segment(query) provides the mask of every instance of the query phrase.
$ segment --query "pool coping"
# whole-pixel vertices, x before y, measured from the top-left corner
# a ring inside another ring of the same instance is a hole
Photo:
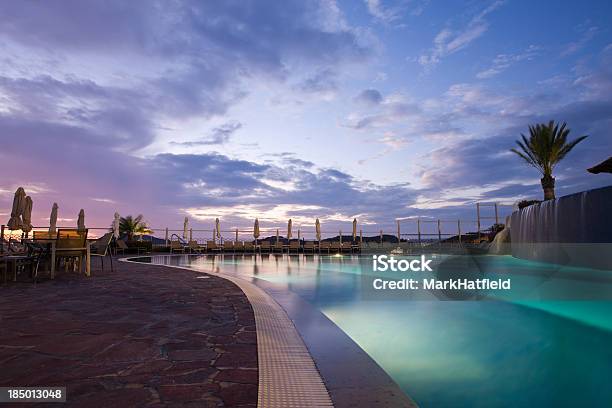
[[[237,285],[251,301],[249,294],[266,297],[266,303],[273,302],[287,317],[287,321],[277,319],[276,323],[280,323],[283,329],[296,334],[304,345],[309,358],[313,363],[317,372],[316,376],[307,375],[314,382],[318,376],[335,407],[416,407],[417,405],[373,359],[351,338],[326,316],[297,294],[277,284],[255,277],[249,279],[175,265],[157,265],[203,273],[229,280]],[[260,381],[281,381],[288,376],[279,365],[271,369],[281,371],[283,375],[269,373],[263,378],[260,358]],[[256,325],[258,341],[258,356],[260,338],[265,339],[274,334],[272,328],[261,323]],[[259,386],[260,394],[274,389],[286,394],[287,390],[281,383],[265,385],[263,389],[261,382]],[[169,256],[176,257],[185,255],[158,254],[121,258],[120,261],[139,263],[130,259],[158,256]],[[318,393],[306,397],[311,400],[316,395],[317,403],[313,406],[326,406]],[[283,362],[289,370],[293,364],[290,358]],[[253,305],[256,320],[261,311]],[[259,400],[258,407],[278,406],[263,404]]]

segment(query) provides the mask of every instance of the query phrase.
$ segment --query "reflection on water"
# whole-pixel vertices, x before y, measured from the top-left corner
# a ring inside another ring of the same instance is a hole
[[[152,257],[152,263],[182,265],[199,270],[266,280],[299,294],[329,317],[385,369],[404,390],[422,406],[612,406],[612,388],[608,385],[612,361],[612,302],[606,301],[428,301],[366,301],[361,295],[361,267],[359,258],[347,256],[273,256],[208,256]],[[558,273],[554,266],[518,260],[510,257],[488,257],[477,261],[487,263],[489,268],[509,271],[518,279],[536,279],[544,284],[554,283],[550,277]],[[610,290],[607,272],[580,275],[579,271],[572,270],[563,279],[575,279],[578,285],[597,285],[598,290]],[[586,283],[579,279],[587,275]]]

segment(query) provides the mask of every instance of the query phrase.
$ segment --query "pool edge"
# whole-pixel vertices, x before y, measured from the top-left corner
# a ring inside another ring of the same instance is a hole
[[[334,406],[339,408],[346,407],[365,406],[373,408],[382,407],[414,407],[418,406],[376,362],[352,339],[326,316],[295,293],[283,288],[276,284],[254,277],[250,281],[242,277],[232,276],[175,265],[157,265],[150,262],[150,265],[163,266],[216,276],[234,282],[249,297],[243,287],[255,287],[263,292],[286,313],[293,328],[304,344],[310,357],[315,365]],[[153,255],[123,257],[119,261],[140,263],[131,259],[152,257]],[[158,256],[178,257],[182,255],[159,254]],[[258,343],[260,334],[258,325]]]

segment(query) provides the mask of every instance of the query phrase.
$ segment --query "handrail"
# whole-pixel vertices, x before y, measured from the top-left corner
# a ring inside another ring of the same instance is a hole
[[[170,240],[171,242],[173,239],[173,237],[176,237],[178,242],[184,245],[187,245],[187,241],[182,238],[177,234],[176,235],[175,233],[171,235]]]

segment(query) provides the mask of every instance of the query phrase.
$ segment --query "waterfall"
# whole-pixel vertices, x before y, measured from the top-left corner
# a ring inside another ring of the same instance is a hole
[[[495,235],[495,236],[489,247],[488,254],[499,255],[503,255],[511,253],[510,245],[511,216],[507,216],[506,219],[505,227]]]
[[[511,226],[510,230],[512,255],[516,257],[556,263],[597,267],[612,270],[612,186],[601,188],[574,194],[532,205],[513,213],[510,218]]]

